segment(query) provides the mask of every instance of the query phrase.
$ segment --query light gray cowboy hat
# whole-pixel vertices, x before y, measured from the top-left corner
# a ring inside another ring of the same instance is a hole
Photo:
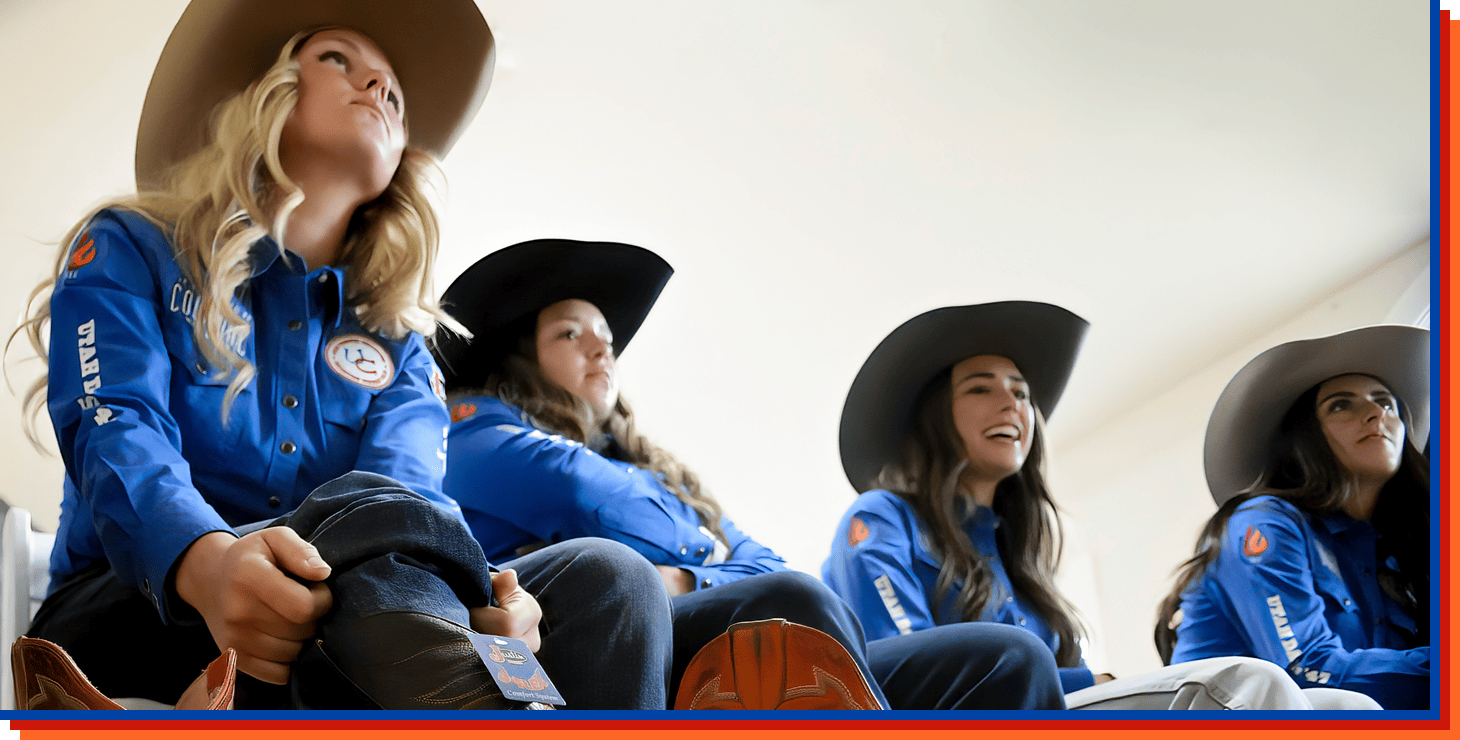
[[[1429,423],[1430,373],[1429,331],[1420,327],[1397,325],[1376,325],[1352,330],[1326,337],[1285,343],[1259,354],[1235,375],[1220,396],[1208,424],[1204,447],[1204,466],[1209,489],[1218,506],[1255,484],[1275,452],[1281,420],[1299,396],[1314,386],[1341,374],[1370,374],[1385,384],[1399,399],[1411,422],[1406,434],[1419,448],[1428,437]]]
[[[474,0],[195,0],[185,9],[161,53],[144,102],[137,135],[135,173],[139,190],[158,188],[167,169],[201,148],[212,136],[207,126],[213,109],[227,97],[242,90],[268,70],[286,42],[298,31],[329,26],[348,27],[371,38],[390,61],[408,102],[407,118],[409,145],[443,158],[474,116],[488,90],[494,62],[494,39]]]
[[[868,490],[885,465],[899,461],[906,436],[913,426],[917,400],[928,383],[961,360],[980,355],[997,355],[1011,360],[1027,381],[1036,405],[1048,419],[1062,396],[1090,323],[1061,306],[1020,300],[934,309],[908,320],[885,338],[867,359],[850,388],[840,423],[840,453],[845,474],[859,493]]]

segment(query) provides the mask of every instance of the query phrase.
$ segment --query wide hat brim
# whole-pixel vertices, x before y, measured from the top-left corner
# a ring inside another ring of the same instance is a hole
[[[906,437],[913,427],[917,401],[927,384],[959,362],[972,356],[993,355],[1009,358],[1028,382],[1032,399],[1048,419],[1064,392],[1090,324],[1065,308],[1039,302],[1009,301],[931,310],[904,323],[880,343],[865,362],[849,390],[840,424],[840,453],[845,474],[859,493],[870,489],[883,467],[900,459]]]
[[[566,299],[580,299],[593,303],[603,314],[613,334],[615,353],[622,353],[649,313],[673,272],[671,265],[649,249],[621,243],[546,239],[516,244],[483,257],[456,278],[442,297],[443,308],[474,334],[471,340],[444,332],[437,337],[436,353],[449,389],[481,387],[516,345],[522,332],[531,330],[537,314],[545,307]]]
[[[1277,451],[1281,421],[1293,404],[1307,390],[1331,378],[1347,374],[1371,375],[1385,384],[1407,410],[1411,426],[1405,433],[1421,447],[1428,437],[1430,382],[1429,331],[1418,326],[1382,325],[1361,328],[1326,337],[1285,343],[1261,353],[1235,374],[1218,399],[1208,424],[1204,446],[1204,466],[1209,489],[1218,506],[1255,484]]]
[[[443,158],[474,116],[488,90],[494,63],[494,37],[473,0],[431,0],[413,3],[399,0],[193,0],[183,12],[160,56],[144,101],[137,134],[135,172],[139,191],[161,188],[168,169],[200,149],[212,138],[208,123],[213,109],[226,98],[241,91],[269,69],[288,40],[298,31],[328,26],[348,27],[371,38],[390,61],[407,99],[406,116],[410,146]]]

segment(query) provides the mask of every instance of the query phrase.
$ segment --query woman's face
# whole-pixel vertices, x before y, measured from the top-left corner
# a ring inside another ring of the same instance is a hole
[[[358,184],[370,199],[384,192],[399,165],[405,144],[405,99],[389,61],[369,38],[349,29],[332,29],[319,32],[307,39],[294,57],[299,65],[298,99],[282,130],[280,152],[286,171],[294,178],[324,168]]]
[[[1034,410],[1027,383],[1011,361],[1001,356],[981,355],[963,360],[954,366],[952,372],[952,416],[968,466],[965,475],[973,475],[977,480],[996,481],[1017,473],[1027,457],[1034,435]]]
[[[1334,377],[1319,386],[1316,403],[1317,419],[1332,452],[1343,467],[1351,474],[1362,479],[1377,479],[1387,482],[1397,471],[1401,461],[1405,430],[1396,399],[1386,386],[1371,376],[1354,374]]]
[[[588,404],[599,422],[606,419],[617,402],[618,392],[611,329],[599,309],[589,301],[570,299],[549,305],[539,313],[536,331],[537,362],[546,377]]]

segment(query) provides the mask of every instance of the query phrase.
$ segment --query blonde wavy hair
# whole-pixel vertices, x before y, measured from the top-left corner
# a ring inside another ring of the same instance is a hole
[[[167,235],[182,273],[195,285],[201,299],[193,324],[195,341],[206,362],[230,382],[219,413],[225,425],[232,403],[257,374],[254,365],[231,347],[242,347],[251,327],[234,307],[233,299],[251,275],[250,246],[272,233],[282,255],[288,217],[306,196],[282,169],[278,150],[285,123],[297,101],[299,84],[297,51],[309,37],[325,28],[297,32],[283,48],[269,70],[247,88],[219,104],[211,117],[212,141],[169,171],[164,189],[114,199],[99,206],[69,230],[58,253],[54,275],[37,286],[27,298],[27,315],[10,339],[24,332],[41,360],[49,360],[44,337],[50,318],[49,298],[76,239],[99,210],[121,207],[144,216]],[[412,332],[431,337],[439,323],[465,336],[470,334],[439,307],[431,281],[441,228],[430,196],[435,185],[443,179],[434,156],[408,146],[386,191],[353,214],[339,262],[346,269],[345,297],[365,329],[399,341]],[[43,375],[28,388],[24,402],[27,436],[39,447],[34,421],[44,405],[48,377]]]

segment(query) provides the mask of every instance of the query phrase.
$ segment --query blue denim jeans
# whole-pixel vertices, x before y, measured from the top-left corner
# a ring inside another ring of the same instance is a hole
[[[1046,645],[1026,629],[999,623],[972,622],[945,625],[872,641],[867,646],[870,669],[896,709],[1065,709],[1064,697],[1054,657]]]
[[[491,603],[490,567],[464,522],[383,475],[354,472],[318,487],[296,511],[272,521],[237,528],[240,534],[270,526],[289,526],[314,545],[333,569],[328,581],[335,607],[317,623],[315,647],[340,664],[381,648],[357,628],[363,621],[386,614],[419,614],[463,626],[469,625],[468,608]],[[537,656],[571,708],[663,708],[670,657],[669,606],[656,570],[627,547],[597,539],[554,545],[505,565],[518,569],[521,584],[543,605],[543,648]],[[147,597],[120,583],[109,567],[100,563],[77,574],[46,600],[30,633],[62,645],[103,693],[172,702],[218,652],[205,625],[163,625]],[[334,687],[300,686],[302,672],[296,668],[290,689],[269,687],[240,675],[239,708],[327,707],[332,700],[354,709],[362,697]],[[440,677],[421,675],[424,686]]]

